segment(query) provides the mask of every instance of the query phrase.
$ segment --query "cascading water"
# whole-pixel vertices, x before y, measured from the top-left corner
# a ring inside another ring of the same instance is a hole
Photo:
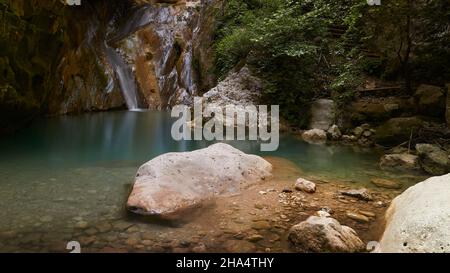
[[[112,67],[115,72],[117,78],[119,82],[121,90],[127,106],[130,111],[139,111],[138,93],[135,79],[134,75],[132,71],[125,63],[120,56],[114,49],[110,47],[105,43],[105,52],[107,56],[108,60]]]

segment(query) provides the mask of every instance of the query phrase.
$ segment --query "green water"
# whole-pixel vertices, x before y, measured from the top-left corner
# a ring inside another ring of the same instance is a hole
[[[140,165],[156,156],[168,152],[187,151],[206,147],[212,143],[204,142],[179,142],[172,140],[170,133],[172,121],[168,112],[110,112],[36,120],[30,127],[0,141],[0,251],[63,251],[60,243],[88,235],[80,231],[80,222],[88,222],[90,226],[94,226],[109,223],[123,227],[135,220],[125,211],[124,207],[135,173]],[[378,171],[377,162],[380,155],[375,151],[342,146],[320,146],[307,144],[292,136],[281,136],[279,151],[269,153],[259,153],[260,144],[256,142],[231,142],[229,143],[245,152],[268,156],[276,156],[288,159],[297,164],[307,175],[345,183],[353,183],[357,186],[370,187],[370,179],[374,177],[391,177],[395,175]],[[97,236],[95,244],[102,247],[115,238],[127,239],[114,229]],[[155,234],[165,233],[170,228],[156,224],[152,224],[145,227]],[[413,177],[396,177],[407,183],[412,183],[418,180]]]

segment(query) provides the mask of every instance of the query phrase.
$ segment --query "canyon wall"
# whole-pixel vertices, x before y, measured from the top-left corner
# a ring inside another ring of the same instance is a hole
[[[193,95],[210,88],[216,82],[212,72],[211,44],[217,1],[213,0],[192,1],[184,0],[177,1],[135,0],[114,1],[98,0],[82,1],[80,6],[67,6],[64,1],[50,0],[37,1],[25,0],[1,0],[2,18],[0,67],[2,71],[0,78],[0,106],[2,131],[11,131],[38,114],[64,114],[115,109],[137,109],[141,108],[166,109],[177,103],[189,103]]]

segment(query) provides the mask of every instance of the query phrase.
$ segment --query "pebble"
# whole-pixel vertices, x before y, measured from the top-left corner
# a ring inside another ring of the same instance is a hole
[[[255,234],[248,236],[246,239],[247,241],[252,242],[257,242],[264,239],[265,238],[261,235],[257,234]]]
[[[266,229],[270,229],[270,224],[266,221],[257,221],[259,222],[254,222],[251,226],[253,229],[258,230]]]
[[[375,212],[374,214],[373,212],[360,210],[359,213],[365,216],[375,218],[376,216]]]
[[[349,218],[358,222],[365,223],[371,222],[370,221],[370,219],[366,216],[357,213],[351,212],[347,212],[346,214],[348,218]]]
[[[80,221],[76,223],[75,226],[77,228],[82,229],[86,229],[88,226],[88,222],[84,221]]]

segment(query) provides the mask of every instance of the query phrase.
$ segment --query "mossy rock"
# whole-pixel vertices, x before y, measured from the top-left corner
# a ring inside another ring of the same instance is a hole
[[[376,134],[375,138],[376,142],[380,144],[397,145],[409,140],[411,136],[411,133],[416,133],[419,129],[423,127],[425,122],[422,118],[414,116],[415,117],[407,117],[393,118],[389,120],[381,125],[376,129]]]

